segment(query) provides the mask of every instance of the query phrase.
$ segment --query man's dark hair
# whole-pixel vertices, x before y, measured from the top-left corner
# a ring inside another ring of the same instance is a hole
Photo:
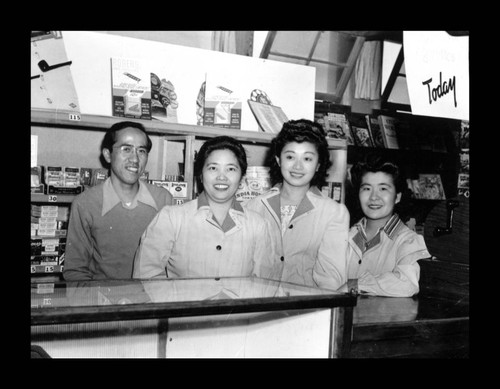
[[[149,153],[152,147],[152,142],[149,136],[146,131],[145,127],[141,123],[130,121],[122,121],[114,124],[108,129],[105,135],[101,145],[101,152],[105,148],[112,152],[113,145],[115,144],[117,139],[116,132],[129,127],[137,129],[145,133],[147,139],[147,143],[146,148]]]

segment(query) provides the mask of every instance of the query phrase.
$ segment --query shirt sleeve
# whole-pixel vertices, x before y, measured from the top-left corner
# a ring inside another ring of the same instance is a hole
[[[152,278],[161,278],[168,277],[166,270],[167,262],[173,246],[175,233],[174,228],[174,223],[172,222],[171,207],[165,206],[152,220],[144,232],[134,258],[133,273],[133,278],[143,279]]]
[[[313,268],[313,279],[318,287],[336,290],[347,281],[347,272],[348,268],[347,255],[349,224],[350,216],[346,206],[343,204],[339,204],[338,210],[331,219],[323,236],[318,252],[318,257]]]
[[[68,281],[79,281],[92,280],[93,276],[90,268],[93,252],[93,241],[91,233],[91,218],[85,210],[81,203],[75,200],[72,205],[68,226],[67,241],[64,264],[63,275],[64,279]]]
[[[358,287],[361,293],[373,295],[392,297],[411,297],[419,292],[419,284],[420,268],[417,261],[420,259],[431,257],[426,247],[424,239],[421,235],[413,234],[415,235],[404,240],[396,243],[398,246],[396,252],[397,257],[395,268],[391,271],[382,273],[378,275],[374,275],[368,272],[361,274],[358,280]]]

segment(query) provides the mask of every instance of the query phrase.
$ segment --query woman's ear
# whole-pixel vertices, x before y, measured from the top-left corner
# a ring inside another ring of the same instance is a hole
[[[106,162],[109,164],[111,163],[111,154],[109,150],[110,149],[104,148],[103,147],[102,154]]]
[[[395,201],[395,204],[399,203],[401,201],[402,193],[402,192],[398,193],[397,193]]]

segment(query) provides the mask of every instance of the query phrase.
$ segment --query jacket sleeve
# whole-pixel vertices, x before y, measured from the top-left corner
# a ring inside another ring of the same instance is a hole
[[[348,268],[347,255],[348,236],[350,215],[345,204],[338,204],[338,208],[331,218],[324,233],[318,252],[318,256],[313,269],[313,279],[318,287],[336,290],[347,281],[347,272]]]
[[[171,207],[165,206],[152,220],[142,235],[140,243],[134,257],[133,273],[132,277],[140,279],[155,278],[163,278],[167,277],[166,268],[167,262],[171,252],[174,242],[175,233],[171,215]]]
[[[358,287],[360,292],[366,294],[391,297],[411,297],[419,292],[419,284],[420,268],[417,261],[420,259],[431,257],[426,247],[424,239],[421,235],[415,234],[398,242],[396,240],[397,247],[396,252],[397,258],[395,267],[392,271],[374,275],[368,272],[362,273],[358,279]]]
[[[92,280],[93,276],[89,266],[91,262],[94,249],[93,241],[91,233],[91,218],[85,210],[81,203],[76,198],[72,205],[68,226],[67,241],[64,264],[63,275],[64,279],[68,281],[79,281]]]

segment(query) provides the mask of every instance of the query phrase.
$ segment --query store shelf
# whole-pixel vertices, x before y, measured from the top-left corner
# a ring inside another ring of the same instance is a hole
[[[125,120],[138,122],[144,125],[150,134],[163,135],[171,135],[194,136],[198,138],[210,138],[215,136],[226,135],[231,136],[241,141],[265,144],[269,144],[276,134],[253,131],[247,131],[216,127],[191,125],[175,123],[168,123],[159,121],[97,115],[77,114],[67,111],[59,111],[39,109],[31,109],[31,125],[47,126],[69,128],[93,130],[105,132],[112,124]],[[347,145],[344,140],[334,139],[327,139],[331,149],[347,149]]]
[[[57,273],[61,273],[63,269],[63,265],[30,265],[31,269],[31,274],[38,274],[43,273],[48,274]]]
[[[46,195],[48,194],[31,193],[31,203],[71,203],[75,197],[77,195],[57,194],[52,194]]]

